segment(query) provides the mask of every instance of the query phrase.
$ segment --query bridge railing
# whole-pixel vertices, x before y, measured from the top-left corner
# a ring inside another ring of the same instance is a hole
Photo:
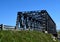
[[[3,24],[0,24],[0,30],[2,30],[3,26]]]

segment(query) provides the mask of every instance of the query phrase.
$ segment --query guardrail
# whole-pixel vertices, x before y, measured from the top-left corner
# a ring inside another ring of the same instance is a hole
[[[15,26],[12,26],[0,24],[0,30],[14,30],[15,28]]]
[[[3,26],[3,24],[0,24],[0,30],[2,30]]]

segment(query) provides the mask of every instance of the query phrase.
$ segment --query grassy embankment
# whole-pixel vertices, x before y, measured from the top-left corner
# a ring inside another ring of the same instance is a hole
[[[0,42],[54,42],[53,39],[52,39],[50,34],[46,34],[41,32],[33,31],[0,31]],[[57,42],[56,40],[55,42]]]

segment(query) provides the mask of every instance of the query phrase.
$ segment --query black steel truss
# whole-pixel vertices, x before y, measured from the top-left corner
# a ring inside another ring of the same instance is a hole
[[[30,29],[28,30],[32,30],[33,28],[33,30],[44,31],[48,31],[48,33],[57,34],[56,29],[56,24],[55,23],[50,16],[46,10],[42,10],[40,11],[32,11],[22,12],[18,12],[16,24],[16,29],[19,28],[23,28],[23,30]]]

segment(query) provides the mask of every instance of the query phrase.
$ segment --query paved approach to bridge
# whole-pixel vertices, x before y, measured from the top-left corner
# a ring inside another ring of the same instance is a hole
[[[28,11],[22,12],[18,12],[17,17],[16,24],[16,28],[15,26],[16,30],[18,28],[20,28],[24,30],[31,30],[44,31],[48,31],[46,32],[51,33],[55,36],[57,36],[56,25],[55,23],[46,10],[42,10],[38,11]]]

